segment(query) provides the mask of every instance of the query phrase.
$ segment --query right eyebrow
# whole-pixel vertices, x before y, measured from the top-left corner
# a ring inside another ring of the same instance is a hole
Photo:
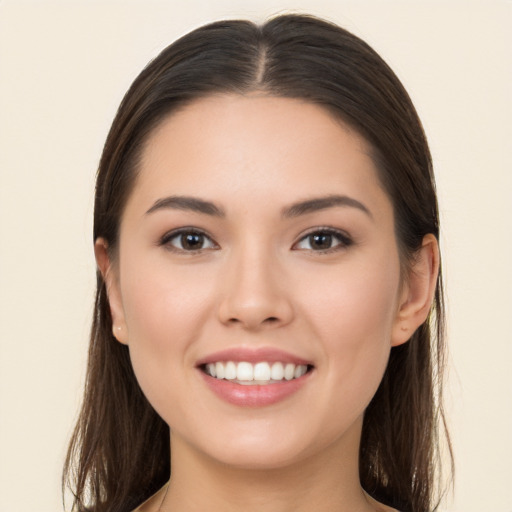
[[[299,202],[287,207],[283,210],[282,215],[289,218],[311,213],[322,210],[335,207],[353,207],[363,212],[373,220],[373,216],[370,210],[361,202],[351,197],[344,195],[327,195],[329,196],[314,198]]]
[[[189,196],[169,196],[156,200],[154,204],[147,210],[146,215],[164,209],[172,209],[185,210],[217,217],[225,217],[225,213],[223,209],[216,205],[212,202]]]

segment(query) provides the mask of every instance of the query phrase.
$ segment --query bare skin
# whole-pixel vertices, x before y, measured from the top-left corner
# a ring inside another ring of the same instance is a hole
[[[133,512],[164,512],[164,501],[167,497],[169,484],[167,484],[148,500]],[[378,502],[366,493],[364,493],[365,498],[370,506],[372,511],[377,512],[398,512],[397,510],[382,504]],[[242,509],[245,510],[245,505],[243,505],[241,509],[236,509],[237,511]],[[209,504],[207,509],[211,510],[211,506]],[[266,508],[263,510],[271,510]],[[296,510],[291,508],[290,508],[290,510]],[[251,493],[254,492],[254,488]]]
[[[393,208],[380,183],[365,141],[318,106],[295,100],[254,95],[245,97],[228,95],[201,99],[164,121],[149,140],[143,155],[140,174],[122,217],[118,260],[110,262],[105,241],[96,242],[96,258],[107,283],[116,338],[129,346],[134,372],[149,401],[171,428],[171,483],[142,506],[139,512],[312,512],[388,512],[394,510],[376,502],[363,491],[359,482],[358,457],[363,414],[383,376],[391,347],[406,342],[429,313],[438,269],[438,250],[435,238],[427,235],[408,275],[403,277],[394,228]],[[309,369],[297,391],[270,404],[231,403],[215,391],[215,377],[206,373],[202,362],[226,349],[255,350],[262,347],[280,351],[308,362]],[[199,247],[182,245],[191,237]]]

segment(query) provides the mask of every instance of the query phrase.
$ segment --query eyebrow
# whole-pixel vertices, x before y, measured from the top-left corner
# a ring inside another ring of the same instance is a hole
[[[342,195],[329,195],[324,197],[314,198],[296,203],[283,209],[282,213],[283,217],[295,217],[334,207],[352,207],[360,210],[373,219],[373,215],[370,211],[364,204],[357,200],[348,196]]]
[[[284,218],[291,218],[335,207],[351,207],[359,209],[373,219],[373,215],[365,205],[356,199],[343,195],[329,195],[324,197],[314,198],[298,202],[284,208],[281,213]],[[188,196],[170,196],[159,199],[147,210],[146,215],[164,209],[169,209],[186,210],[199,213],[222,218],[225,217],[225,211],[214,203],[206,200]]]
[[[150,214],[156,211],[164,209],[171,209],[186,210],[213,216],[218,217],[225,217],[225,213],[223,209],[211,202],[194,197],[184,196],[171,196],[159,199],[147,210],[146,215]]]

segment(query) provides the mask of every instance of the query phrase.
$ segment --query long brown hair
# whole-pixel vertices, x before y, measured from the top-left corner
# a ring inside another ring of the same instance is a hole
[[[115,258],[121,216],[138,171],[138,162],[144,143],[161,120],[195,99],[219,92],[244,94],[257,90],[272,96],[298,98],[320,105],[359,132],[371,144],[373,157],[381,180],[393,204],[402,263],[406,267],[428,232],[439,238],[438,209],[430,154],[421,123],[406,91],[386,63],[364,41],[333,24],[310,16],[284,15],[273,18],[260,27],[248,21],[220,21],[192,31],[162,51],[137,77],[120,105],[104,147],[97,178],[94,220],[94,239],[104,237]],[[105,284],[98,271],[95,311],[93,319],[85,393],[80,416],[72,437],[64,469],[63,486],[69,485],[74,496],[73,511],[127,512],[159,489],[170,478],[169,429],[144,397],[134,375],[127,347],[115,341]],[[444,344],[444,315],[441,275],[429,318],[407,343],[393,348],[382,383],[365,413],[360,451],[360,477],[363,488],[381,502],[407,512],[429,512],[437,507],[434,491],[439,473],[439,434],[446,434],[441,396]]]

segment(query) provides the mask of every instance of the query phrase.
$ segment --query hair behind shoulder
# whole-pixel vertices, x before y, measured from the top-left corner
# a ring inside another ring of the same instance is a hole
[[[138,161],[146,139],[164,117],[196,99],[215,93],[245,93],[260,91],[273,96],[299,98],[318,104],[358,131],[371,145],[379,176],[393,204],[402,262],[406,266],[428,232],[439,238],[439,217],[431,159],[423,129],[410,99],[397,77],[373,49],[354,35],[329,22],[303,15],[284,15],[273,18],[260,27],[247,21],[219,21],[192,31],[162,51],[137,77],[120,105],[105,144],[97,177],[94,220],[94,239],[104,238],[115,258],[121,216],[137,174]],[[127,347],[114,340],[105,282],[98,271],[96,301],[92,327],[84,400],[65,463],[63,485],[68,485],[74,494],[73,511],[125,512],[134,508],[167,482],[170,472],[169,429],[143,396],[132,369]],[[435,489],[440,467],[439,436],[446,434],[442,404],[442,375],[444,364],[444,313],[442,279],[440,275],[430,316],[406,344],[393,348],[382,383],[365,413],[360,452],[360,479],[365,490],[381,502],[407,512],[429,512],[436,507]]]

